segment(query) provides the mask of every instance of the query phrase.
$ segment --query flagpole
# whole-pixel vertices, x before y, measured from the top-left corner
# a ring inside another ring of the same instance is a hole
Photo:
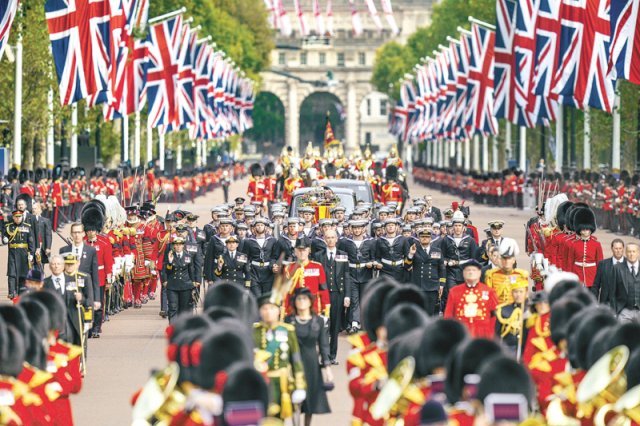
[[[589,106],[585,106],[584,111],[583,131],[584,135],[583,148],[583,169],[587,170],[591,170],[591,136],[590,115],[590,111]]]
[[[482,137],[482,172],[484,173],[488,172],[489,168],[489,159],[488,136],[483,134]]]
[[[618,173],[620,170],[620,97],[619,86],[618,81],[616,81],[615,90],[613,111],[612,112],[613,116],[612,153],[612,158],[611,169],[613,173]]]
[[[72,168],[77,167],[78,158],[77,147],[77,141],[78,133],[77,135],[78,117],[78,110],[77,103],[73,103],[71,107],[72,108],[71,115],[71,126],[70,149],[70,157],[69,166]]]
[[[159,146],[158,151],[159,163],[159,167],[161,171],[165,171],[165,135],[163,129],[159,129],[158,132],[158,136]]]
[[[136,110],[134,118],[134,156],[133,163],[134,167],[138,167],[140,165],[141,157],[141,135],[140,116],[140,112]]]
[[[519,126],[519,169],[523,171],[527,170],[526,169],[527,149],[527,139],[526,141],[527,128],[524,126]]]
[[[462,141],[458,139],[459,140],[455,140],[456,152],[456,166],[458,170],[462,169],[463,163],[462,142]]]
[[[153,130],[151,126],[147,125],[147,129],[146,134],[147,132],[146,153],[146,161],[150,163],[153,159]]]
[[[147,21],[148,25],[154,24],[161,21],[180,15],[186,12],[188,8],[184,7],[183,7],[179,9],[157,17],[152,18]]]
[[[477,133],[473,135],[473,164],[472,169],[475,171],[480,171],[480,145],[479,136]]]
[[[176,141],[174,137],[174,142],[176,145],[175,150],[176,148],[176,170],[181,170],[182,168],[182,156],[183,158],[182,145],[180,140]]]
[[[18,27],[15,50],[15,88],[14,131],[13,154],[13,166],[20,169],[22,164],[22,96],[23,62],[22,29],[21,22]],[[22,1],[19,5],[18,13],[22,16]]]
[[[126,163],[129,159],[129,128],[128,115],[124,115],[121,120],[121,161]]]
[[[471,145],[470,147],[471,142],[469,138],[465,138],[462,143],[464,144],[463,149],[464,147],[464,170],[468,172],[469,170],[470,172],[471,158]]]
[[[499,160],[498,142],[497,138],[495,135],[491,137],[492,147],[492,172],[495,172],[494,173],[499,171],[499,163],[498,158]]]
[[[48,96],[47,100],[48,104],[48,120],[47,127],[48,125],[47,133],[46,154],[47,168],[52,169],[54,165],[54,141],[55,137],[54,126],[54,109],[53,100],[54,96],[52,87],[48,92]]]
[[[563,164],[563,142],[564,114],[564,110],[561,105],[559,105],[556,120],[556,131],[555,162],[555,171],[561,173]]]
[[[469,15],[468,20],[470,23],[474,23],[478,25],[494,31],[496,30],[496,27],[493,25],[483,21],[477,19]]]
[[[506,161],[507,165],[510,159],[514,157],[514,155],[512,143],[512,128],[511,124],[509,120],[505,120],[505,150],[508,154]]]

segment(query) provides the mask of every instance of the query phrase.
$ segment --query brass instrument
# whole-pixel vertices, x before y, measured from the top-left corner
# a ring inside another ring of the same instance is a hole
[[[168,424],[171,418],[171,413],[176,412],[175,408],[182,409],[186,400],[186,396],[176,388],[179,375],[179,365],[174,362],[169,364],[166,368],[155,373],[146,383],[140,393],[133,408],[132,416],[133,420],[132,425],[145,425]]]
[[[615,404],[605,404],[596,414],[594,421],[595,426],[603,426],[607,425],[620,426],[630,426],[632,421],[636,423],[640,423],[640,384],[629,390],[619,398]],[[612,418],[608,414],[615,414]]]
[[[406,388],[410,385],[415,369],[415,359],[412,357],[406,357],[396,366],[389,376],[388,380],[381,390],[375,402],[371,405],[370,410],[372,417],[377,420],[385,417],[402,397]]]

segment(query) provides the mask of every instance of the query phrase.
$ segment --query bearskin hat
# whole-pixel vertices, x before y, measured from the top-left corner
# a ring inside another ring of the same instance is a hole
[[[274,163],[270,161],[271,162],[267,162],[264,167],[264,172],[266,176],[271,176],[275,174],[275,165]]]
[[[86,206],[82,209],[81,220],[85,231],[92,231],[101,232],[104,227],[105,219],[104,213],[100,209],[96,207],[90,206],[88,207]]]
[[[417,328],[422,328],[430,321],[429,317],[421,306],[419,307],[412,303],[401,302],[401,303],[393,305],[385,316],[384,324],[387,331],[387,338],[390,342],[398,336]]]
[[[23,170],[20,170],[18,179],[21,184],[24,184],[28,179],[28,171],[25,169],[21,169]]]
[[[8,179],[11,181],[13,180],[17,180],[19,176],[19,171],[16,167],[12,167],[9,171],[8,175]]]
[[[269,402],[269,394],[268,387],[262,375],[255,369],[251,363],[236,363],[229,369],[225,383],[222,392],[224,425],[238,425],[236,426],[259,424],[266,415]],[[242,416],[242,420],[238,421],[238,416]],[[241,414],[237,411],[240,409]]]
[[[260,164],[258,163],[253,163],[250,167],[250,172],[253,177],[263,176],[263,170]]]
[[[569,209],[573,206],[573,202],[569,201],[565,201],[558,206],[556,213],[557,223],[559,228],[562,230],[567,222],[566,221],[566,216]]]
[[[590,369],[596,361],[597,361],[610,350],[618,345],[611,346],[611,338],[616,329],[616,327],[612,325],[604,327],[598,331],[597,331],[588,347],[586,359],[586,370]]]
[[[45,290],[33,292],[21,297],[20,301],[33,300],[38,301],[44,305],[48,311],[51,323],[51,330],[62,331],[65,329],[66,319],[66,307],[59,293],[53,291],[48,289],[43,289]]]
[[[426,313],[426,299],[423,292],[419,291],[413,284],[401,284],[400,286],[389,293],[385,299],[383,306],[383,311],[385,314],[390,312],[392,308],[404,303],[414,304]]]
[[[571,365],[575,368],[585,369],[587,365],[587,358],[589,345],[597,331],[606,326],[612,326],[617,324],[617,320],[612,310],[607,307],[601,306],[587,308],[584,312],[584,315],[574,315],[568,325],[569,345],[569,358]]]
[[[257,302],[252,293],[236,284],[229,281],[221,281],[207,291],[204,301],[204,310],[214,307],[224,307],[229,308],[235,312],[235,316],[245,324],[252,324],[258,317],[258,313]]]
[[[4,348],[6,348],[0,360],[0,374],[10,376],[15,378],[23,371],[26,353],[25,339],[15,327],[7,327],[6,338],[1,343]]]
[[[398,285],[394,280],[389,282],[384,282],[367,291],[364,296],[361,304],[362,310],[362,317],[363,325],[370,339],[373,341],[377,340],[376,330],[383,325],[384,317],[384,302],[386,298]]]
[[[51,330],[51,322],[49,313],[44,305],[40,302],[36,300],[32,300],[28,299],[24,300],[21,299],[18,306],[23,309],[24,312],[31,325],[31,329],[42,339],[46,338]]]
[[[484,362],[492,356],[498,354],[504,354],[503,347],[497,342],[493,340],[479,338],[465,341],[457,346],[454,353],[449,358],[447,365],[447,375],[445,381],[445,391],[448,400],[452,405],[462,399],[465,382],[465,376],[472,374],[477,374]]]
[[[437,368],[446,366],[448,357],[453,351],[456,346],[468,338],[468,334],[466,328],[460,322],[449,319],[438,319],[424,328],[422,338],[420,344],[420,355],[416,360],[416,377],[425,377],[433,372]]]
[[[251,347],[247,345],[246,341],[241,331],[219,327],[215,327],[204,336],[203,336],[201,344],[192,345],[190,350],[191,356],[191,365],[195,366],[197,370],[197,374],[192,377],[194,383],[204,389],[212,390],[216,384],[217,374],[227,369],[235,362],[253,362],[253,352]]]
[[[385,176],[388,181],[394,181],[398,179],[398,170],[397,166],[391,165],[390,165],[386,167],[386,172]]]
[[[568,339],[568,325],[573,316],[582,311],[585,307],[581,302],[567,298],[562,298],[551,305],[550,322],[551,335],[550,337],[554,344],[558,345],[563,340]]]
[[[237,318],[237,314],[232,308],[220,306],[212,306],[204,311],[204,315],[205,315],[214,322],[218,321],[225,318]]]
[[[532,402],[535,392],[533,382],[527,370],[522,364],[511,358],[504,355],[494,355],[485,362],[479,371],[480,379],[478,386],[477,395],[476,399],[483,402],[488,395],[496,393],[509,394],[519,394],[524,396],[529,404],[528,411],[530,411]]]
[[[583,208],[576,211],[574,215],[574,232],[579,233],[583,230],[590,230],[592,233],[596,231],[596,220],[594,212],[590,209],[585,209]]]
[[[422,335],[422,331],[419,327],[399,335],[392,340],[389,341],[389,346],[387,358],[387,367],[388,371],[393,371],[398,364],[405,358],[410,356],[417,360],[420,354],[420,340]],[[423,377],[418,375],[416,370],[414,373],[414,378]]]

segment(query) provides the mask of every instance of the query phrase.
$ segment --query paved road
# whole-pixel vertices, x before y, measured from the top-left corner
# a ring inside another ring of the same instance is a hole
[[[102,426],[125,425],[130,423],[130,397],[146,380],[151,369],[161,367],[165,364],[165,343],[164,332],[167,322],[158,316],[159,304],[158,299],[137,310],[129,309],[119,314],[103,327],[104,332],[101,338],[89,340],[88,371],[81,394],[72,399],[76,424]],[[336,380],[336,389],[330,393],[330,403],[333,413],[325,416],[319,416],[313,424],[347,424],[350,417],[351,403],[347,388],[347,379],[344,366],[348,350],[348,343],[341,341],[338,358],[341,364],[333,369]],[[524,223],[534,212],[524,212],[509,208],[498,208],[471,205],[471,218],[481,231],[488,220],[499,218],[505,221],[505,236],[515,237],[522,247],[524,243]],[[184,208],[200,215],[199,223],[203,226],[209,219],[209,208],[223,201],[222,191],[218,189],[205,197],[198,198],[195,204],[187,203]],[[454,200],[451,196],[410,184],[411,196],[432,194],[436,207],[445,208]],[[246,193],[246,180],[231,184],[231,199],[238,195]],[[617,236],[610,233],[598,232],[598,236],[608,256],[610,241]],[[7,247],[0,247],[0,276],[6,276]],[[522,252],[518,259],[519,265],[528,270],[528,259]],[[0,287],[0,300],[6,301],[7,290],[6,282]],[[158,207],[158,212],[164,212],[169,208],[174,209],[177,205],[165,204]],[[61,238],[54,236],[54,252],[62,246]]]

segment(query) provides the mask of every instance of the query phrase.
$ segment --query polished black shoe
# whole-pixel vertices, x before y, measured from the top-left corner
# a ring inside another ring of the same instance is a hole
[[[330,361],[332,365],[339,365],[339,362],[335,359],[331,359]]]
[[[167,318],[168,314],[167,316],[167,312],[163,311],[160,311],[159,314],[159,316],[163,318]]]

